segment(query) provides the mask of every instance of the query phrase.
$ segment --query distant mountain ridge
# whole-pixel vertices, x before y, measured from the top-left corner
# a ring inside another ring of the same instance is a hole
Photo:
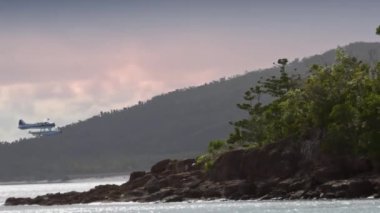
[[[243,93],[257,82],[261,77],[266,78],[278,74],[278,68],[274,67],[267,69],[249,72],[243,75],[228,79],[224,78],[201,86],[178,90],[157,96],[143,103],[127,108],[101,114],[80,122],[63,127],[63,133],[57,136],[22,140],[16,143],[0,145],[0,180],[23,180],[48,179],[70,177],[74,175],[125,172],[147,168],[160,159],[192,157],[206,150],[207,145],[210,140],[226,138],[232,129],[228,122],[237,120],[245,115],[235,105],[242,101]],[[335,58],[335,50],[330,50],[325,53],[289,63],[287,70],[291,73],[296,74],[307,75],[308,68],[313,64],[331,64]],[[372,62],[380,60],[380,43],[371,43],[357,42],[344,47],[348,54],[367,62]],[[264,101],[270,101],[267,96]]]

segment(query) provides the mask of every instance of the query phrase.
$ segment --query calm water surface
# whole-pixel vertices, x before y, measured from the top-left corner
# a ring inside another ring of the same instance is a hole
[[[2,205],[6,198],[14,196],[19,197],[31,197],[48,193],[75,191],[84,191],[100,184],[123,184],[128,178],[119,177],[115,178],[95,179],[80,180],[63,183],[25,184],[18,184],[0,185],[0,213],[8,212],[13,213],[19,212],[38,213],[66,213],[108,212],[171,212],[195,212],[199,213],[204,212],[231,212],[276,213],[291,212],[314,213],[320,212],[325,213],[380,213],[380,200],[376,199],[356,200],[324,201],[221,201],[202,201],[169,203],[99,203],[43,207],[39,206],[15,206],[10,207]]]

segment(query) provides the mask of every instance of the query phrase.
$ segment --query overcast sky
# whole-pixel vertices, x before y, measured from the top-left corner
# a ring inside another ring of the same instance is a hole
[[[380,23],[380,0],[291,0],[287,1],[225,0],[58,0],[0,0],[0,141],[12,141],[27,134],[23,131],[17,129],[17,123],[20,118],[30,121],[42,121],[47,117],[61,126],[96,115],[101,111],[107,111],[133,105],[140,100],[144,101],[156,95],[184,87],[200,85],[206,82],[243,73],[247,70],[270,67],[277,58],[284,57],[292,59],[318,54],[335,47],[357,41],[380,41],[375,34],[375,29]]]

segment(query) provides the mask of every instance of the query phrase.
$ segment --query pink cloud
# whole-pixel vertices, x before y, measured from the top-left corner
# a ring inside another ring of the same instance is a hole
[[[106,43],[101,39],[93,39],[87,40],[72,38],[62,38],[52,37],[48,35],[39,37],[30,35],[9,37],[0,34],[0,44],[6,51],[1,53],[0,62],[0,71],[3,76],[0,80],[0,113],[14,115],[6,118],[0,129],[8,127],[16,122],[19,117],[25,117],[35,120],[39,120],[48,117],[56,120],[61,126],[96,114],[100,112],[135,104],[139,101],[144,101],[156,95],[181,88],[198,85],[223,77],[227,77],[249,70],[255,66],[271,65],[272,59],[263,59],[268,56],[256,40],[246,41],[235,40],[229,37],[215,37],[206,34],[182,35],[175,34],[167,37],[158,37],[151,40],[146,38],[118,40]],[[16,138],[18,134],[17,129],[10,132],[8,138]],[[259,54],[253,50],[258,49]],[[254,44],[258,46],[249,47]]]

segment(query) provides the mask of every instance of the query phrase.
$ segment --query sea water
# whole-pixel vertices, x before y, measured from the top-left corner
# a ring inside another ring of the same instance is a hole
[[[13,213],[19,212],[36,213],[89,213],[94,212],[98,213],[109,212],[178,212],[194,212],[198,213],[207,212],[223,212],[228,213],[232,212],[275,213],[291,212],[314,213],[376,213],[380,213],[380,200],[376,199],[348,200],[323,200],[301,201],[228,201],[224,200],[208,201],[198,201],[165,203],[158,202],[150,203],[138,203],[134,202],[114,203],[97,203],[54,206],[4,206],[5,199],[8,197],[33,197],[49,193],[76,191],[85,191],[97,185],[104,184],[121,184],[126,181],[126,177],[117,177],[113,178],[90,179],[82,180],[77,180],[61,183],[8,184],[0,185],[0,213],[8,212]]]

